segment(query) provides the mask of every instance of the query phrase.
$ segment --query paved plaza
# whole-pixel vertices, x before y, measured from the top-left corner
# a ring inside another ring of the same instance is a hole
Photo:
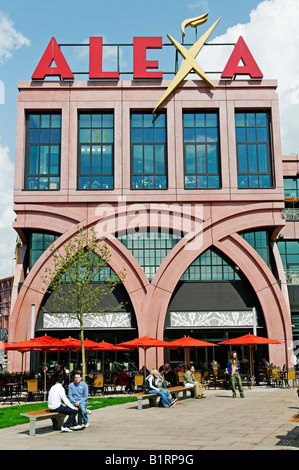
[[[176,406],[169,409],[163,408],[151,408],[145,403],[143,410],[138,410],[136,402],[94,410],[90,416],[90,427],[84,430],[67,433],[53,431],[50,420],[42,421],[37,424],[36,436],[28,436],[29,423],[0,430],[0,450],[95,450],[112,451],[149,450],[153,452],[163,450],[176,451],[218,450],[299,450],[299,428],[288,421],[295,413],[299,412],[299,399],[295,388],[277,388],[255,387],[250,390],[245,388],[245,398],[232,399],[230,390],[206,390],[207,398],[199,400],[193,399],[179,400]]]

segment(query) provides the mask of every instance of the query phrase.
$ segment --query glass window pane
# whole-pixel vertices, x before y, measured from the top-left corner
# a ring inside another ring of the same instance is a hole
[[[193,128],[185,128],[184,131],[184,141],[187,142],[195,142],[195,129]]]
[[[90,143],[91,141],[91,133],[90,129],[80,129],[79,135],[79,139],[80,143]]]
[[[154,149],[152,145],[148,145],[144,146],[144,173],[154,173]]]
[[[139,143],[143,142],[143,129],[137,128],[133,128],[132,131],[132,142],[135,143]]]
[[[216,128],[207,128],[206,132],[206,136],[207,142],[217,142],[218,140],[218,129]]]
[[[259,186],[262,188],[267,188],[271,187],[270,176],[268,175],[259,175]]]
[[[156,145],[155,148],[155,173],[165,173],[165,149],[164,145]]]
[[[113,189],[113,184],[114,184],[112,176],[103,176],[102,179],[102,189]]]
[[[79,122],[80,128],[86,127],[89,128],[91,127],[91,116],[92,115],[83,113],[84,114],[80,114],[79,118]]]
[[[206,146],[204,145],[198,145],[196,146],[197,150],[197,172],[200,173],[205,173],[207,172],[206,151]]]
[[[50,115],[48,115],[42,114],[41,117],[41,122],[40,126],[43,128],[49,128],[50,126]]]
[[[50,139],[50,131],[47,127],[47,129],[40,129],[40,143],[49,143]]]
[[[114,128],[114,115],[112,114],[103,114],[102,117],[102,124],[103,128]]]
[[[251,173],[257,173],[258,169],[257,160],[257,153],[256,144],[249,144],[248,147],[248,167],[249,165],[248,171]]]
[[[99,146],[94,146],[90,149],[92,150],[91,157],[91,173],[94,174],[101,174],[101,147]],[[86,169],[88,168],[87,166]]]
[[[208,179],[208,187],[211,188],[219,188],[220,186],[220,177],[218,176],[210,176],[209,174]]]
[[[205,128],[206,126],[206,118],[204,113],[196,113],[195,116],[195,124],[196,128]]]
[[[29,127],[32,128],[39,128],[40,126],[40,115],[38,114],[30,114],[29,117]]]
[[[102,147],[102,173],[105,174],[111,174],[113,170],[112,165],[112,147],[108,145]]]
[[[58,177],[50,177],[49,180],[49,189],[52,190],[59,190],[60,188],[60,178]]]
[[[208,186],[208,177],[205,175],[201,175],[197,176],[197,187],[203,189],[207,188]]]
[[[247,159],[247,146],[243,144],[239,144],[237,145],[238,155],[238,159],[239,173],[246,173],[248,172]]]
[[[194,173],[196,172],[195,153],[195,146],[193,145],[186,145],[186,173]]]
[[[143,171],[143,146],[139,145],[134,145],[133,148],[133,172],[136,173],[142,173]]]
[[[144,142],[147,143],[152,143],[154,140],[154,129],[152,128],[144,128]]]
[[[256,125],[255,117],[255,113],[247,112],[246,115],[246,126],[249,127],[255,127]]]
[[[52,114],[51,117],[51,127],[54,128],[61,128],[61,115],[59,114]]]
[[[165,128],[156,128],[154,132],[155,142],[165,142],[166,140],[166,132]]]
[[[142,114],[132,114],[131,117],[131,126],[134,127],[143,127],[143,118]]]
[[[266,144],[259,144],[258,147],[258,152],[259,166],[259,170],[261,173],[265,173],[268,171],[267,156],[267,148]]]
[[[48,174],[48,170],[49,154],[49,147],[47,146],[40,146],[40,162],[39,173],[42,174]]]
[[[263,112],[258,112],[260,113],[256,113],[256,125],[259,126],[263,126],[267,127],[268,125],[268,117],[267,113]]]
[[[50,149],[50,174],[58,174],[59,172],[59,146],[51,146]]]
[[[51,129],[50,132],[50,143],[60,143],[61,139],[61,133],[60,129]]]
[[[91,150],[90,146],[83,146],[85,147],[81,147],[81,162],[80,173],[83,174],[89,174],[90,172],[90,150]]]
[[[194,127],[194,114],[192,113],[185,113],[183,116],[183,123],[184,127]]]
[[[257,141],[262,142],[267,142],[268,140],[268,135],[267,128],[265,127],[260,127],[258,128],[257,129]]]
[[[194,176],[185,176],[185,187],[188,189],[196,188],[196,177]]]
[[[239,142],[246,142],[246,129],[244,128],[236,128],[236,141]]]
[[[207,113],[206,116],[206,127],[218,127],[218,115],[214,113]]]
[[[249,175],[249,187],[254,188],[260,187],[259,186],[259,180],[258,175]]]
[[[90,178],[89,176],[87,177],[80,176],[79,179],[79,185],[78,183],[79,189],[83,189],[85,190],[90,189]]]
[[[248,188],[248,176],[244,175],[239,175],[238,178],[238,187],[241,188]]]
[[[30,149],[30,157],[29,174],[38,174],[38,165],[39,147],[37,146],[31,146]]]
[[[39,133],[40,133],[39,129],[30,129],[29,132],[29,143],[39,143]]]
[[[235,123],[236,127],[244,127],[246,126],[246,122],[245,113],[236,113],[235,118]]]
[[[256,142],[257,139],[256,134],[256,128],[248,127],[247,130],[247,141],[250,142]]]
[[[216,145],[207,145],[207,150],[208,168],[208,173],[217,173],[217,150]]]

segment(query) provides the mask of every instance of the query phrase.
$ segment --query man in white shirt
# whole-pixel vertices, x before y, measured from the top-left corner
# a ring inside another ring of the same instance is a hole
[[[64,380],[63,376],[59,376],[55,385],[52,386],[49,392],[48,401],[49,410],[68,415],[68,417],[61,429],[62,432],[69,432],[73,431],[69,428],[72,426],[75,430],[82,428],[77,424],[76,417],[78,412],[78,408],[71,403],[67,397],[65,391],[63,387]]]

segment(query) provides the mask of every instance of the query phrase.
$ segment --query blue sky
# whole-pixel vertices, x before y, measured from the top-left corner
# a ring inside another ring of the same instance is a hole
[[[299,0],[201,0],[153,0],[149,1],[125,0],[72,0],[44,2],[40,0],[2,2],[0,9],[0,83],[4,84],[5,92],[5,102],[0,105],[0,277],[10,276],[13,271],[14,245],[16,236],[10,225],[14,217],[12,210],[13,173],[17,89],[17,81],[22,80],[30,80],[31,76],[52,36],[60,43],[82,43],[88,40],[89,36],[103,36],[106,43],[131,43],[134,36],[163,36],[163,42],[167,42],[167,32],[180,41],[180,24],[185,19],[209,12],[208,27],[221,16],[220,22],[209,40],[236,42],[238,36],[243,35],[265,77],[278,79],[281,102],[281,117],[284,148],[284,153],[299,153],[299,143],[297,137],[299,74],[298,56],[299,40]],[[70,48],[68,52],[71,61],[70,68],[84,68],[84,57]]]

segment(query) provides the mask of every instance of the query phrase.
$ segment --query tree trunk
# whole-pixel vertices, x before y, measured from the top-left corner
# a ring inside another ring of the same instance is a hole
[[[83,321],[80,321],[80,332],[81,346],[82,364],[82,379],[85,383],[86,375],[86,366],[85,353],[84,338],[84,334]]]

